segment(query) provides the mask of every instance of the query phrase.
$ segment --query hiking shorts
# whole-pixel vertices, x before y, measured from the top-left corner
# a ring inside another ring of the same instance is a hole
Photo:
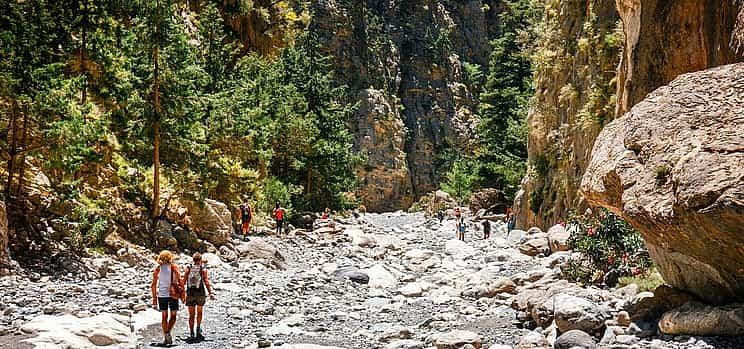
[[[187,294],[185,305],[189,307],[198,306],[204,306],[206,300],[206,296],[201,294]]]
[[[250,227],[250,223],[249,222],[246,222],[242,223],[242,231],[245,233],[249,232]]]
[[[170,310],[172,312],[177,312],[179,308],[179,303],[177,299],[170,297],[158,297],[158,301],[159,309],[162,312],[166,312]]]

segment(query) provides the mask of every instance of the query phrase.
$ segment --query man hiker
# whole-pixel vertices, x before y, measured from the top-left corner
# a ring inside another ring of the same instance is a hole
[[[457,220],[457,223],[458,237],[460,241],[464,241],[466,239],[464,239],[466,227],[465,225],[464,218],[461,218]]]
[[[442,223],[444,217],[444,213],[441,209],[439,210],[438,211],[436,215],[438,219],[440,224]]]
[[[279,202],[275,202],[275,207],[273,211],[273,215],[275,219],[276,223],[276,232],[277,236],[281,234],[282,233],[284,218],[285,213],[285,209],[280,206]]]
[[[240,205],[240,211],[242,227],[242,232],[243,238],[245,241],[250,230],[250,226],[252,219],[252,211],[250,205],[246,202]]]
[[[484,240],[489,238],[490,237],[491,229],[491,224],[490,220],[486,219],[484,219],[482,223],[483,227],[483,234],[484,232],[483,238]]]
[[[176,323],[176,317],[179,306],[178,300],[183,297],[183,286],[180,282],[180,277],[178,267],[173,262],[173,256],[170,251],[164,250],[159,255],[157,259],[158,265],[153,272],[153,279],[151,284],[152,300],[153,307],[157,306],[162,315],[161,324],[164,337],[163,345],[167,346],[173,344],[171,331]]]
[[[199,341],[204,340],[201,327],[203,316],[203,307],[206,301],[207,291],[211,300],[215,299],[214,294],[208,279],[206,267],[203,262],[201,254],[197,252],[192,256],[194,264],[187,268],[184,275],[182,283],[186,286],[186,290],[185,305],[187,306],[189,314],[189,319],[190,341]],[[194,322],[196,316],[196,332],[194,332]]]

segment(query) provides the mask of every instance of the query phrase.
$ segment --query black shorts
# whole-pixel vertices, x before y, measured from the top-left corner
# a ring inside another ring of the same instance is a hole
[[[206,300],[206,296],[202,294],[187,294],[185,305],[189,307],[198,306],[204,306]]]
[[[158,297],[159,310],[162,312],[165,312],[169,310],[172,312],[177,312],[179,308],[179,303],[177,299],[170,297]]]

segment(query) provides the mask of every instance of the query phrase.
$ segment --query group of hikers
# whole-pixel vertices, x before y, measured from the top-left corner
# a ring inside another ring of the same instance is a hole
[[[456,222],[456,233],[460,241],[465,241],[466,224],[460,208],[456,207],[454,210],[454,214]],[[506,211],[507,234],[514,229],[515,218],[510,207]],[[488,219],[483,219],[481,223],[483,228],[483,239],[487,239],[490,237],[491,229],[491,221]],[[441,223],[444,218],[444,213],[441,209],[437,213],[437,217]]]
[[[187,341],[198,341],[204,339],[201,327],[203,318],[203,309],[208,295],[211,300],[215,299],[214,293],[209,281],[205,264],[200,253],[196,253],[192,256],[193,264],[187,266],[182,277],[179,268],[173,261],[173,256],[170,251],[164,250],[157,257],[158,265],[153,272],[151,287],[153,307],[157,307],[161,314],[161,325],[164,336],[163,345],[168,346],[174,342],[171,333],[176,323],[176,318],[179,307],[179,300],[183,302],[188,310],[190,335]],[[194,327],[196,321],[196,331]]]
[[[253,220],[253,213],[250,204],[245,201],[239,206],[239,214],[241,222],[241,232],[244,240],[246,240],[251,230],[251,224]],[[276,202],[273,210],[272,211],[272,217],[274,218],[276,226],[276,234],[281,235],[284,229],[284,222],[286,214],[286,209],[282,207],[279,202]]]
[[[160,252],[157,258],[158,265],[153,272],[151,287],[152,297],[152,305],[161,312],[161,326],[163,331],[164,339],[160,345],[169,346],[173,344],[172,330],[176,323],[176,319],[180,300],[188,308],[190,337],[185,341],[194,342],[205,340],[202,331],[203,309],[207,296],[211,299],[215,299],[214,293],[209,281],[206,264],[199,252],[192,255],[193,263],[186,267],[182,276],[178,266],[173,262],[173,254],[169,251],[165,250]],[[242,235],[245,241],[249,235],[254,216],[251,206],[245,201],[239,206],[238,213],[240,218]],[[276,234],[279,235],[283,233],[286,211],[277,201],[272,211],[276,226]],[[324,217],[330,217],[330,212],[327,208]]]

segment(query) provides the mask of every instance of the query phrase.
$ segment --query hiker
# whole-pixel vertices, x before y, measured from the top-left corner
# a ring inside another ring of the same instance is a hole
[[[454,211],[455,217],[456,220],[460,220],[462,213],[461,214],[461,209],[458,207],[456,207]]]
[[[486,219],[484,219],[482,223],[483,227],[483,238],[484,240],[489,238],[490,237],[491,229],[491,224],[490,220]]]
[[[279,235],[282,233],[283,223],[284,221],[285,209],[280,206],[279,202],[275,202],[275,207],[273,211],[273,215],[275,219],[276,223],[276,234]]]
[[[252,221],[252,210],[250,205],[246,202],[240,205],[240,210],[242,229],[243,238],[245,241],[250,230],[250,225]]]
[[[331,212],[329,208],[325,208],[323,215],[322,213],[321,219],[325,220],[330,219],[331,219]]]
[[[466,227],[465,225],[464,218],[460,218],[457,222],[458,237],[460,241],[464,241],[466,239],[464,239]]]
[[[203,316],[203,307],[206,300],[207,292],[211,300],[215,299],[214,294],[208,279],[206,267],[202,260],[201,254],[197,252],[193,256],[193,264],[186,269],[182,282],[185,286],[186,290],[186,297],[184,302],[188,309],[189,317],[189,326],[190,334],[189,339],[192,341],[196,340],[199,341],[204,340],[201,327]],[[196,332],[194,332],[194,322],[196,316]]]
[[[152,303],[154,307],[157,306],[162,315],[161,324],[164,336],[164,340],[163,345],[170,345],[173,343],[171,331],[176,323],[176,317],[179,306],[179,301],[183,296],[183,286],[180,282],[180,275],[177,267],[173,262],[173,256],[170,251],[162,250],[157,258],[158,264],[153,273],[153,278],[151,286],[151,290],[153,299]]]
[[[442,223],[444,217],[444,213],[441,209],[439,210],[438,211],[436,215],[438,219],[440,224]]]
[[[515,217],[513,213],[511,208],[507,208],[506,214],[507,230],[507,236],[513,229],[514,231],[515,223]]]

